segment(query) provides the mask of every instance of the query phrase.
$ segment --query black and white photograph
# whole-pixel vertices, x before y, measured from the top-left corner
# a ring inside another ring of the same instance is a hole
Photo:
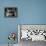
[[[8,7],[6,8],[5,9],[5,16],[8,17],[17,17],[17,8],[15,7]]]

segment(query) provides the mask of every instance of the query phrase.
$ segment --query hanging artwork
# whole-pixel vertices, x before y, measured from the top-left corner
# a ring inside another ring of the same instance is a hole
[[[20,32],[20,40],[32,40],[32,41],[46,41],[46,25],[27,25],[25,24],[25,25],[19,25],[18,28]],[[19,28],[20,28],[20,29]],[[19,32],[18,32],[19,33]]]
[[[15,7],[6,7],[5,10],[5,16],[8,17],[17,17],[17,8]]]

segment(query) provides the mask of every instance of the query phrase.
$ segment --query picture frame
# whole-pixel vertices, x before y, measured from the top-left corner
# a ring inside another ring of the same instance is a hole
[[[17,7],[5,7],[4,12],[4,16],[7,17],[17,17],[18,16],[17,13]]]
[[[19,24],[18,27],[18,39],[19,37],[18,41],[21,42],[19,41],[23,40],[26,41],[24,40],[28,41],[26,40],[37,41],[46,41],[46,24]],[[28,33],[27,31],[28,29]],[[26,39],[25,37],[26,35]],[[25,31],[26,31],[26,32],[25,33]],[[31,35],[31,33],[32,33],[32,34]]]

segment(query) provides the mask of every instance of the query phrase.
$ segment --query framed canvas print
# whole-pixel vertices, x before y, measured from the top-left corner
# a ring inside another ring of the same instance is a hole
[[[35,25],[37,24],[33,25],[34,24],[30,25],[32,24],[23,24],[21,25],[22,24],[18,25],[18,34],[21,34],[19,35],[18,36],[20,40],[19,41],[23,40],[27,40],[36,41],[46,41],[46,25]]]
[[[17,8],[15,7],[6,7],[4,11],[5,11],[5,17],[17,17]]]

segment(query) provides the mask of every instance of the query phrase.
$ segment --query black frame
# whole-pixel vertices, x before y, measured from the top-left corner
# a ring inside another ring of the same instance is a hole
[[[17,17],[18,16],[17,11],[17,7],[7,7],[4,9],[4,13],[5,17]],[[9,15],[7,15],[8,13]],[[10,15],[10,14],[11,14],[12,15]]]

